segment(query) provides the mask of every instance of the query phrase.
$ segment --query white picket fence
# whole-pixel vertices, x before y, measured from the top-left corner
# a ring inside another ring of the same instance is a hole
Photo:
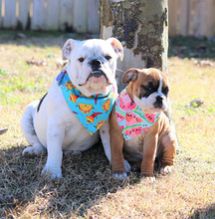
[[[13,29],[20,28],[24,30],[26,29],[37,30],[72,30],[81,33],[99,33],[99,0],[0,0],[0,28]]]
[[[94,33],[98,34],[100,30],[99,25],[99,0],[0,0],[0,28],[14,29],[18,28],[22,29],[39,30],[59,30],[63,31],[67,30],[82,33]],[[215,0],[168,0],[169,4],[169,34],[172,36],[177,35],[181,35],[188,36],[186,35],[199,36],[215,36]]]
[[[189,35],[194,36],[215,36],[215,0],[170,0],[168,1],[169,5],[169,34],[172,36],[177,35],[181,35],[185,36]]]

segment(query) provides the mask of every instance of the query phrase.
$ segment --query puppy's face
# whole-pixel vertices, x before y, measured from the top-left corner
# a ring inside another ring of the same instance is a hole
[[[123,82],[128,84],[127,90],[131,98],[133,99],[136,104],[142,108],[144,112],[151,113],[166,111],[168,108],[168,98],[167,98],[169,90],[167,79],[166,75],[159,70],[154,68],[145,69],[141,69],[133,68],[134,69],[130,69],[124,74],[123,78]]]
[[[118,58],[122,58],[123,54],[123,48],[121,44],[118,40],[114,38],[107,39],[109,40],[94,39],[83,41],[78,41],[70,39],[66,41],[65,45],[63,47],[63,58],[68,60],[67,70],[69,75],[72,82],[84,95],[89,96],[97,94],[106,94],[109,90],[112,84],[115,83],[115,75],[117,60]]]

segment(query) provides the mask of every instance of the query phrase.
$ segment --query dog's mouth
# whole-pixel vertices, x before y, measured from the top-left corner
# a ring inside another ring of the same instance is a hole
[[[97,70],[92,72],[91,72],[84,83],[80,84],[79,85],[79,86],[83,86],[87,84],[88,82],[92,84],[104,84],[109,85],[111,84],[105,73],[101,70]]]

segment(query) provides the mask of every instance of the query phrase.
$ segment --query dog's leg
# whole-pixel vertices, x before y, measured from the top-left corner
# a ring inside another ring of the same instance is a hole
[[[100,135],[104,150],[106,157],[111,164],[111,152],[110,141],[109,128],[109,124],[107,123],[106,122],[102,128],[101,126],[101,129],[99,131]]]
[[[111,131],[110,138],[111,145],[112,163],[112,170],[113,174],[112,174],[114,178],[119,180],[123,180],[127,178],[127,174],[125,170],[124,164],[123,147],[124,140],[120,130],[118,132],[117,128],[119,127],[115,126],[117,127],[111,127]]]
[[[62,162],[63,153],[62,150],[62,146],[65,135],[65,131],[64,126],[57,122],[56,123],[56,118],[52,118],[54,119],[49,119],[48,123],[47,136],[47,150],[48,154],[47,161],[44,168],[42,172],[42,174],[48,174],[53,179],[62,177],[62,172],[61,168]]]
[[[110,128],[108,123],[104,123],[106,124],[100,129],[100,135],[104,150],[105,154],[107,158],[111,165],[112,162],[111,155],[110,135]],[[131,168],[131,167],[128,161],[126,160],[124,160],[124,167],[126,172],[130,172]]]
[[[173,133],[169,133],[162,137],[161,142],[161,147],[160,151],[161,155],[161,168],[160,173],[164,175],[171,173],[173,164],[176,151],[177,145],[177,140]]]
[[[33,114],[37,108],[38,102],[33,102],[32,104],[28,105],[25,111],[21,120],[21,127],[23,132],[26,139],[31,145],[23,150],[22,154],[25,155],[38,155],[45,152],[45,148],[43,146],[40,142],[36,134],[33,123]]]
[[[157,149],[158,135],[157,133],[149,133],[144,137],[143,154],[143,159],[141,165],[141,174],[144,176],[149,177],[153,177],[154,166],[156,154]]]

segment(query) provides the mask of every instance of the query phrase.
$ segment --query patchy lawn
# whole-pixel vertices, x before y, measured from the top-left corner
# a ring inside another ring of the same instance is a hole
[[[23,149],[27,144],[20,130],[19,123],[24,107],[31,101],[42,96],[53,79],[60,70],[61,47],[68,35],[52,34],[35,34],[30,33],[24,36],[6,32],[0,35],[0,99],[1,103],[0,122],[0,128],[8,128],[8,132],[0,136],[0,218],[30,218],[34,217],[55,218],[134,218],[199,218],[210,219],[215,218],[215,100],[215,64],[214,53],[215,43],[205,40],[175,39],[171,40],[171,47],[169,63],[169,75],[171,83],[171,95],[173,114],[181,147],[176,159],[175,170],[171,176],[163,177],[157,176],[156,182],[151,185],[141,181],[137,172],[133,171],[127,182],[116,182],[111,177],[111,171],[100,144],[80,155],[66,156],[63,162],[63,179],[58,181],[50,181],[40,176],[46,157],[24,158],[20,155]],[[202,105],[189,103],[195,99],[203,101]],[[201,60],[191,59],[189,57],[201,57]],[[203,57],[210,58],[210,61],[202,61]]]

